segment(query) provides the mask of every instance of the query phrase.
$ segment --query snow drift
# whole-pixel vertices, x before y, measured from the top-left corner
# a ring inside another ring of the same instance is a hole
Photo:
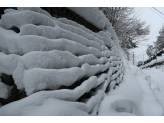
[[[106,93],[114,88],[122,82],[124,73],[124,67],[122,57],[120,53],[121,51],[117,37],[110,23],[100,11],[96,8],[88,8],[81,13],[80,9],[76,8],[68,8],[81,16],[100,29],[107,27],[107,30],[101,31],[97,33],[93,32],[85,27],[73,21],[63,18],[54,18],[47,12],[41,8],[25,7],[27,8],[18,7],[18,10],[9,9],[5,10],[5,14],[2,15],[0,22],[0,74],[2,73],[13,76],[14,82],[14,86],[16,85],[17,89],[21,92],[25,91],[27,97],[17,101],[4,105],[0,109],[0,115],[97,115],[100,103],[103,99]],[[1,98],[8,98],[11,88],[1,82],[0,84],[0,88],[2,88]],[[13,31],[13,27],[21,31],[19,32]]]

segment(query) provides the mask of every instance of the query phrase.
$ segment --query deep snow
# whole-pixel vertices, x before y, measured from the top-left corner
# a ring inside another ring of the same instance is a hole
[[[105,115],[110,116],[137,116],[135,115],[144,116],[159,116],[163,115],[163,100],[164,88],[163,79],[164,81],[163,73],[164,71],[162,66],[156,70],[155,68],[143,69],[137,67],[130,64],[124,59],[123,59],[125,67],[125,73],[124,77],[123,82],[118,85],[114,90],[110,87],[110,92],[106,95],[100,104],[100,108],[95,101],[99,102],[102,96],[98,97],[93,97],[92,101],[87,100],[82,103],[72,102],[67,101],[72,101],[77,99],[81,95],[85,92],[89,91],[95,85],[95,81],[96,77],[92,77],[88,80],[83,83],[81,87],[77,87],[77,88],[71,91],[71,90],[64,89],[66,90],[46,91],[38,92],[22,100],[14,102],[5,106],[1,107],[0,114],[3,115],[75,115],[89,115],[85,112],[87,112],[92,115],[96,115],[94,110],[98,110],[98,115],[105,116]],[[99,83],[103,82],[107,76],[103,73],[98,80],[98,84]],[[101,86],[98,88],[103,89]],[[109,71],[108,73],[113,73]],[[104,83],[104,84],[108,81],[105,81]],[[63,107],[65,107],[63,111]],[[14,112],[17,111],[17,113]],[[55,112],[58,111],[58,113]]]
[[[115,90],[110,90],[110,91],[105,97],[103,101],[101,102],[99,112],[98,114],[104,116],[104,115],[113,116],[111,115],[118,116],[131,116],[135,115],[144,116],[163,116],[164,114],[163,105],[164,107],[164,98],[163,100],[164,94],[164,86],[163,82],[164,78],[163,73],[163,69],[158,69],[152,68],[146,69],[142,69],[130,64],[124,59],[125,67],[125,73],[123,81]]]
[[[23,8],[18,6],[18,10],[9,9],[5,10],[5,14],[2,15],[0,22],[0,74],[4,73],[8,75],[12,75],[15,83],[19,91],[25,91],[28,96],[24,98],[5,105],[0,108],[0,115],[97,115],[100,103],[106,94],[105,91],[114,88],[116,83],[117,84],[122,82],[124,71],[124,67],[122,59],[121,52],[117,37],[110,23],[100,11],[96,8],[86,9],[92,13],[94,12],[92,25],[101,26],[101,30],[106,26],[107,30],[103,30],[98,33],[93,32],[85,27],[77,23],[65,18],[58,18],[52,17],[45,11],[37,7],[34,8],[30,7]],[[7,87],[3,83],[0,85],[2,94],[1,95],[2,98],[7,98],[11,90],[7,90]],[[10,29],[13,27],[17,27],[21,31],[18,33]],[[89,14],[85,17],[86,21],[90,17]],[[73,90],[68,88],[75,84]],[[112,86],[108,86],[110,82]],[[78,83],[80,81],[83,83]],[[64,89],[62,89],[64,85]]]
[[[18,89],[23,90],[27,93],[27,97],[3,106],[0,105],[0,115],[60,115],[58,116],[65,115],[101,115],[116,116],[153,115],[164,115],[164,100],[163,67],[156,70],[155,68],[142,69],[132,65],[126,61],[124,57],[126,57],[119,45],[118,39],[112,27],[112,26],[102,13],[96,8],[69,8],[79,14],[94,25],[101,29],[105,28],[107,29],[97,33],[93,32],[85,27],[73,21],[63,18],[58,18],[53,17],[47,12],[38,7],[25,7],[27,8],[18,7],[18,10],[9,9],[5,10],[0,21],[0,77],[2,72],[8,75],[13,75],[15,83]],[[12,88],[4,84],[0,78],[0,97],[5,99],[9,97]],[[81,84],[72,89],[59,89],[60,87],[65,86],[67,87],[77,83],[81,78],[85,79]],[[20,33],[17,33],[11,30],[11,27],[16,27],[20,29]],[[87,93],[90,97],[82,97]],[[159,60],[163,60],[163,56]],[[110,91],[106,94],[106,90]],[[153,60],[150,64],[154,62]]]

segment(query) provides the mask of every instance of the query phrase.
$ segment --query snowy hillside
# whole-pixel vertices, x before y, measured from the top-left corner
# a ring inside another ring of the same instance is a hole
[[[0,107],[0,115],[97,115],[100,104],[106,94],[122,82],[124,73],[124,67],[122,57],[123,54],[119,45],[117,37],[111,25],[102,13],[96,8],[85,9],[88,13],[85,12],[86,16],[83,16],[84,18],[97,27],[102,29],[106,26],[106,30],[96,33],[73,21],[63,18],[58,18],[53,17],[47,12],[39,8],[32,8],[28,7],[26,8],[18,7],[18,10],[10,9],[6,9],[3,14],[0,21],[0,78],[0,102],[2,107]],[[5,76],[13,78],[13,84],[11,85],[4,81]],[[13,91],[18,95],[23,93],[23,95],[19,98],[12,95]],[[79,9],[74,9],[75,12],[82,16],[84,13],[79,13]],[[92,14],[93,18],[89,16]]]

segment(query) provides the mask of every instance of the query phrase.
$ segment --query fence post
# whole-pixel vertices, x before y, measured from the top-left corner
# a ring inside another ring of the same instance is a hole
[[[133,66],[134,64],[134,51],[133,53]]]
[[[143,56],[143,65],[144,63],[144,57],[145,53]]]
[[[128,62],[129,60],[129,51],[128,53]]]
[[[157,45],[155,45],[156,47],[156,70],[157,68]]]

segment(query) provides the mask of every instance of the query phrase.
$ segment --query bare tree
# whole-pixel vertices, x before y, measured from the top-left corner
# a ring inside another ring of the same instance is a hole
[[[137,45],[140,41],[147,40],[146,37],[146,35],[148,35],[150,31],[149,30],[149,26],[145,26],[146,23],[137,18],[137,12],[134,11],[134,8],[130,7],[99,7],[99,11],[100,9],[106,16],[112,25],[120,41],[120,45],[125,52],[128,52],[128,49],[137,47]]]

